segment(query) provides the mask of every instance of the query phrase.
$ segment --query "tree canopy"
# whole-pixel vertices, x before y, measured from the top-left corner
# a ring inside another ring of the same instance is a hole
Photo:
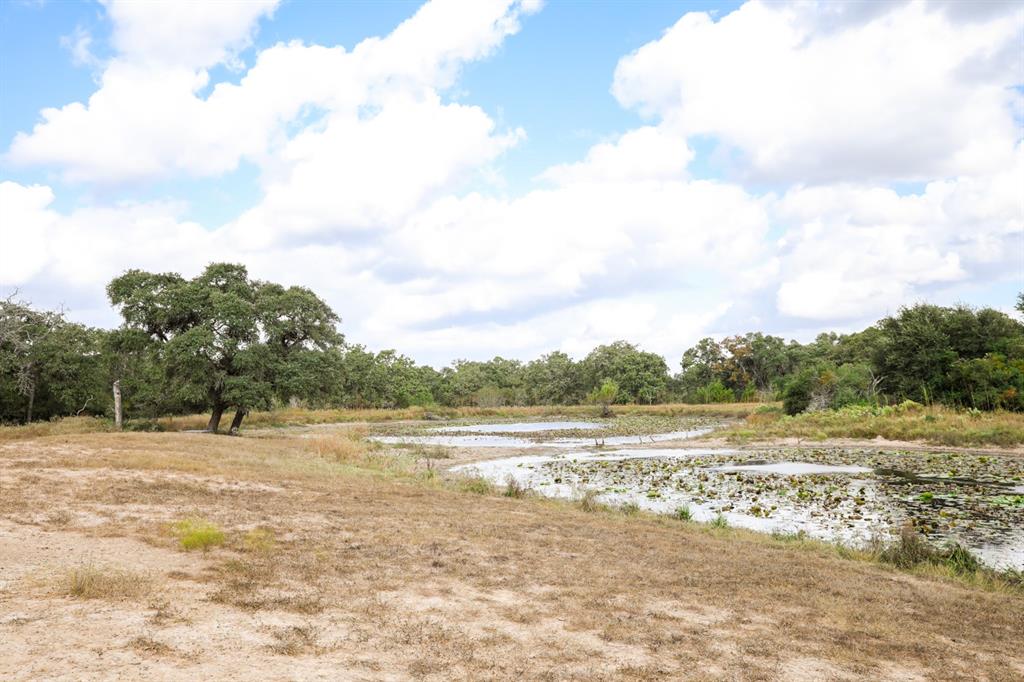
[[[128,419],[138,421],[170,414],[209,412],[208,430],[217,431],[224,411],[234,410],[230,431],[237,430],[248,411],[289,404],[323,407],[397,408],[412,406],[475,406],[639,403],[783,400],[787,412],[904,401],[939,402],[964,408],[1024,410],[1024,325],[997,309],[921,304],[906,307],[861,331],[847,334],[824,332],[806,344],[756,332],[715,339],[707,336],[682,353],[678,372],[673,376],[662,357],[623,340],[597,346],[580,361],[557,349],[527,363],[498,356],[488,360],[458,360],[438,371],[392,349],[372,351],[358,344],[346,344],[337,329],[339,317],[311,290],[251,279],[244,266],[215,262],[191,280],[176,274],[129,270],[109,283],[108,296],[125,321],[117,330],[100,330],[69,322],[61,311],[41,311],[13,297],[0,301],[0,420],[10,422],[77,414],[112,414],[111,383],[118,381]],[[1024,316],[1023,293],[1014,302]]]
[[[121,311],[126,329],[142,331],[161,346],[167,386],[182,402],[204,406],[212,413],[206,430],[217,432],[222,415],[229,408],[236,409],[230,430],[236,432],[248,410],[270,407],[275,398],[287,399],[290,393],[316,391],[318,383],[325,380],[307,354],[314,351],[322,352],[341,344],[342,338],[335,328],[340,318],[309,289],[251,280],[243,265],[214,263],[190,281],[174,273],[151,273],[132,269],[111,282],[107,289],[111,303]]]

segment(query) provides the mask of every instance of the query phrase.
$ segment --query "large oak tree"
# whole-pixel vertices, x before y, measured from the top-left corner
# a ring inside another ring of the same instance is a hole
[[[317,364],[311,358],[343,343],[336,326],[340,318],[308,288],[290,287],[250,279],[244,265],[215,263],[191,280],[174,273],[151,273],[133,269],[114,279],[107,287],[108,298],[121,311],[126,329],[141,330],[163,346],[162,355],[168,384],[182,402],[204,404],[212,413],[206,430],[217,433],[223,412],[231,407],[236,411],[229,430],[236,433],[248,410],[269,408],[275,397],[283,400],[317,390],[317,385],[329,379],[316,370]]]

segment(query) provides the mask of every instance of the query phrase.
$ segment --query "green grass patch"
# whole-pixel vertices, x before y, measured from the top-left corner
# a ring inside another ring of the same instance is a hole
[[[181,548],[187,551],[198,549],[206,551],[213,547],[223,545],[226,538],[224,532],[214,524],[203,519],[192,518],[179,521],[173,525],[173,530],[179,541]]]

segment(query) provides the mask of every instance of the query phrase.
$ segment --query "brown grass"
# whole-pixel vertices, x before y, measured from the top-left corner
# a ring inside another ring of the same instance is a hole
[[[432,408],[414,407],[402,409],[342,409],[312,410],[301,408],[284,408],[267,412],[254,412],[245,419],[246,428],[263,427],[278,427],[334,423],[359,422],[375,423],[394,421],[423,420],[429,415],[451,419],[488,417],[501,418],[552,417],[560,416],[581,417],[598,417],[601,408],[590,405],[569,406],[515,406],[488,408],[470,407],[451,408],[437,407]],[[745,417],[764,405],[778,405],[778,403],[732,403],[728,404],[706,404],[613,405],[613,412],[617,415],[637,414],[663,416]],[[190,415],[162,418],[158,423],[168,431],[203,429],[206,425],[209,415]]]
[[[103,517],[135,498],[146,506],[135,521],[114,516],[118,533],[166,548],[165,525],[185,515],[215,522],[232,540],[209,555],[166,552],[204,567],[171,582],[174,607],[140,598],[109,597],[156,629],[147,639],[173,647],[174,623],[186,618],[195,632],[216,632],[216,638],[196,638],[194,663],[164,671],[164,677],[192,678],[230,674],[449,679],[809,679],[906,677],[1011,679],[1024,674],[1018,634],[1024,630],[1024,595],[991,584],[981,590],[934,568],[911,573],[863,560],[821,543],[782,540],[733,529],[716,529],[640,513],[630,516],[597,507],[588,513],[567,503],[504,496],[505,488],[470,490],[421,477],[413,462],[387,465],[388,451],[366,445],[344,433],[313,439],[281,434],[257,438],[221,438],[200,434],[91,434],[42,438],[0,451],[0,476],[33,473],[0,516],[14,519],[62,499],[72,512]],[[49,627],[30,634],[55,647],[70,633],[61,627],[89,628],[54,606],[10,606],[47,615]],[[102,654],[111,640],[105,632],[82,655],[114,676],[132,676],[138,670]],[[84,582],[98,595],[124,595],[135,582],[100,571]],[[12,652],[26,630],[5,630]],[[54,658],[48,675],[75,674]],[[285,656],[303,669],[272,668]],[[103,532],[74,527],[63,534]]]
[[[146,574],[107,565],[85,564],[70,569],[60,578],[58,586],[61,594],[79,599],[138,600],[149,596],[154,590],[154,579]]]

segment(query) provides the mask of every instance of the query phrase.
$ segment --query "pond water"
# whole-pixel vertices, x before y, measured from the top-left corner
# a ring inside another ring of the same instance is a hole
[[[439,435],[370,436],[370,440],[387,444],[409,444],[454,447],[550,448],[569,449],[654,443],[692,438],[712,432],[713,427],[706,427],[660,433],[637,435],[599,436],[587,438],[577,437],[555,437],[546,436],[531,439],[520,436],[488,435],[505,432],[516,433],[550,432],[555,429],[511,430],[502,431],[500,427],[523,426],[528,424],[493,424],[468,427],[446,427],[434,430],[445,432]],[[557,430],[593,429],[593,426],[577,426],[586,422],[551,422],[562,426]],[[455,429],[474,432],[466,435],[446,435]]]
[[[523,433],[565,430],[589,430],[606,428],[605,424],[593,422],[559,421],[552,422],[527,422],[469,425],[445,427],[441,427],[433,430],[444,433],[459,432],[482,433]]]
[[[714,449],[632,449],[584,451],[504,458],[454,468],[467,475],[480,475],[502,486],[510,477],[544,495],[570,498],[590,488],[599,492],[599,501],[614,505],[630,503],[654,512],[670,513],[687,506],[694,520],[709,521],[721,514],[731,525],[772,533],[802,533],[815,538],[856,546],[887,539],[901,526],[910,522],[937,545],[953,540],[972,550],[986,563],[997,568],[1024,569],[1024,485],[1024,460],[949,453],[914,453],[834,449],[745,451]]]

